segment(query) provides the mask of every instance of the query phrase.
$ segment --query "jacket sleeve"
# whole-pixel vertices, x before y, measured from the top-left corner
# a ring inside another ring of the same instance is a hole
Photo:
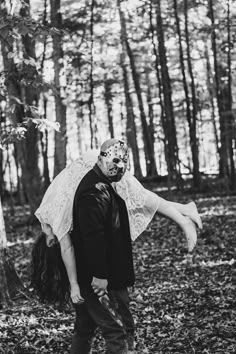
[[[79,198],[78,206],[79,216],[78,214],[81,235],[83,242],[86,262],[90,272],[94,277],[102,279],[108,279],[107,258],[107,241],[105,235],[105,225],[111,198],[107,185],[100,183],[91,190],[87,192]]]

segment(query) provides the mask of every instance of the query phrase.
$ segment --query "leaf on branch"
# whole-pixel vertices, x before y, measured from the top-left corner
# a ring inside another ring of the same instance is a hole
[[[1,19],[0,21],[0,30],[2,30],[2,28],[9,26],[7,25],[9,24],[3,21],[3,23]]]
[[[3,39],[6,39],[7,35],[8,37],[9,30],[6,26],[5,28],[1,29],[1,33],[0,34]]]
[[[22,8],[23,7],[30,7],[30,5],[23,0],[20,0]]]
[[[29,60],[29,65],[33,66],[34,67],[38,66],[37,65],[36,62],[34,58],[30,57]]]
[[[10,109],[10,113],[13,114],[14,114],[16,107],[16,105],[14,104],[12,105],[11,105]]]
[[[44,119],[44,122],[47,128],[51,128],[57,131],[58,132],[60,132],[60,123],[56,122],[53,122],[46,119]]]
[[[54,27],[53,26],[50,30],[50,34],[52,35],[55,34],[60,35],[61,34],[61,30],[58,29]]]
[[[13,28],[11,33],[11,37],[17,40],[22,38],[21,37],[21,36],[18,30],[18,28]]]
[[[37,127],[40,131],[44,131],[50,128],[51,128],[57,131],[58,132],[60,132],[60,124],[58,122],[54,122],[47,120],[49,119],[34,118],[30,118],[29,116],[28,120],[32,121]]]
[[[18,32],[23,36],[24,36],[29,33],[29,31],[30,29],[22,24],[18,27]]]
[[[14,58],[14,57],[16,54],[17,53],[9,52],[7,55],[8,60],[9,59]]]

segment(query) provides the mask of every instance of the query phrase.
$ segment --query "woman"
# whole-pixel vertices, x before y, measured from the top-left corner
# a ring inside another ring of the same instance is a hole
[[[94,165],[100,152],[96,151],[91,151],[75,161],[61,172],[53,181],[47,190],[40,205],[35,214],[41,224],[43,232],[36,242],[33,250],[32,285],[43,299],[54,300],[63,300],[68,293],[70,287],[70,295],[73,303],[79,303],[83,301],[77,280],[74,250],[70,240],[69,234],[72,227],[72,212],[74,195],[77,187],[80,181],[83,177]],[[130,172],[126,171],[124,177],[118,182],[112,184],[117,193],[125,200],[128,212],[131,235],[133,241],[144,231],[156,212],[176,222],[182,229],[187,239],[188,246],[188,250],[192,251],[196,243],[197,239],[195,224],[202,229],[202,224],[195,203],[182,204],[167,201],[148,190],[144,188]]]

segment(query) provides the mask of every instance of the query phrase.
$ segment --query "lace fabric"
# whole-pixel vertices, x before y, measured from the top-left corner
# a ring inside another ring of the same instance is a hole
[[[72,230],[73,221],[72,216],[73,202],[76,189],[84,175],[91,169],[97,160],[98,152],[94,151],[85,154],[83,157],[76,160],[58,174],[48,188],[39,207],[35,213],[41,224],[47,224],[51,226],[53,232],[57,237],[59,241]],[[126,204],[128,213],[131,235],[133,241],[144,231],[149,223],[152,219],[159,206],[159,197],[154,193],[144,188],[138,180],[127,170],[121,181],[115,183],[116,192],[122,197]]]

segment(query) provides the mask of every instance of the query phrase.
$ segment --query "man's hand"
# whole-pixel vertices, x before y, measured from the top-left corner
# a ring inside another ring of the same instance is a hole
[[[107,291],[107,289],[108,281],[105,279],[101,279],[94,277],[93,278],[91,285],[95,293],[100,297],[104,295]]]

